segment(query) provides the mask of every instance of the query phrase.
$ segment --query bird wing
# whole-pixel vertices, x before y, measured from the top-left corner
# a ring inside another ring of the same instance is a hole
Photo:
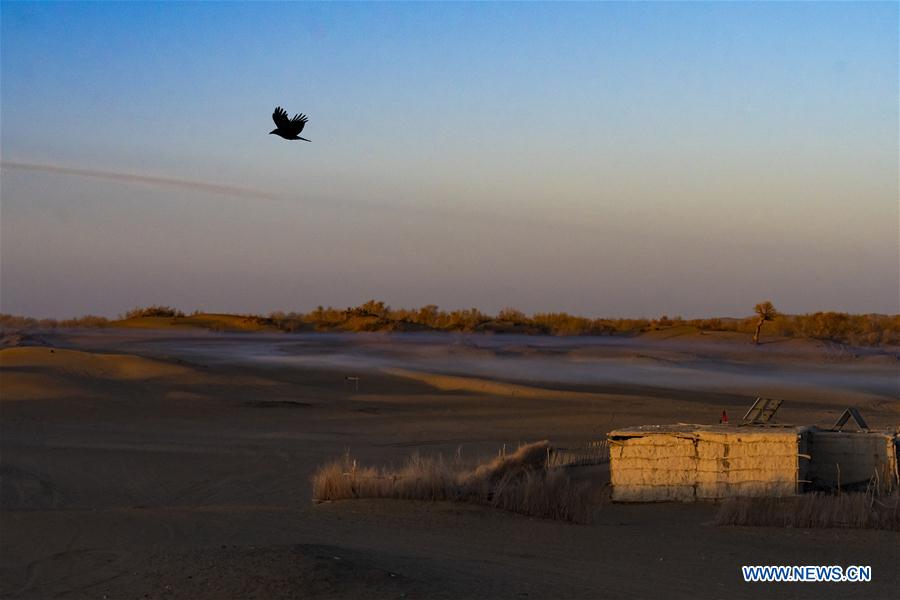
[[[296,114],[290,122],[290,125],[296,135],[303,131],[305,125],[308,121],[307,115],[302,114]]]
[[[279,106],[275,108],[272,117],[274,122],[277,128],[286,131],[292,128],[291,122],[288,118],[287,113],[284,109]]]

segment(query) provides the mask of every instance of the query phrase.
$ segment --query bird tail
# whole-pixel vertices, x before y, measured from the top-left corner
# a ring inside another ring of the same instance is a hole
[[[298,139],[309,142],[310,142],[312,141],[305,138],[303,138],[299,136],[298,135]]]

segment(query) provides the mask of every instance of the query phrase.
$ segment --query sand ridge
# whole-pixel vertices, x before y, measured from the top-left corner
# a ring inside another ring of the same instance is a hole
[[[555,389],[496,381],[474,377],[467,377],[447,375],[396,368],[386,368],[381,370],[386,374],[418,381],[442,391],[455,391],[470,392],[492,396],[527,398],[554,398],[575,400],[580,399],[597,399],[597,394]]]
[[[187,367],[133,355],[109,354],[35,346],[9,348],[0,350],[0,368],[6,370],[19,369],[53,369],[66,374],[114,380],[136,380],[190,375],[192,371]]]

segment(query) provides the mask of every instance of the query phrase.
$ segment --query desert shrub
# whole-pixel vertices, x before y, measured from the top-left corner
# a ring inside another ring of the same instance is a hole
[[[100,316],[88,315],[76,318],[62,320],[50,319],[37,319],[14,315],[4,314],[0,314],[0,331],[14,331],[32,329],[45,329],[64,328],[87,327],[102,327],[108,324],[108,319]]]
[[[545,333],[556,335],[579,335],[602,334],[607,332],[607,328],[603,327],[599,323],[583,317],[575,316],[564,313],[537,313],[532,316],[531,321],[534,325]]]
[[[809,493],[791,497],[776,498],[768,497],[746,497],[726,499],[722,504],[715,519],[716,525],[737,526],[761,526],[807,528],[852,528],[900,531],[900,495],[879,496],[862,492],[856,493]]]
[[[56,326],[64,328],[72,328],[81,327],[85,328],[102,327],[108,325],[109,321],[107,318],[101,316],[91,315],[83,315],[85,316],[58,321]]]
[[[443,322],[446,318],[446,314],[439,310],[438,306],[432,304],[419,308],[416,312],[414,319],[416,323],[432,329],[438,329],[442,328]]]
[[[722,319],[716,318],[710,319],[700,319],[689,321],[688,323],[695,326],[700,330],[717,331],[722,330],[723,326]]]
[[[648,330],[651,328],[651,322],[646,319],[596,319],[593,326],[606,329],[610,334],[618,334],[635,335]]]
[[[473,332],[481,325],[491,320],[488,316],[482,313],[475,307],[470,309],[457,310],[450,312],[447,316],[446,330],[455,331]]]
[[[170,318],[185,317],[184,313],[178,310],[168,306],[158,305],[153,305],[144,307],[137,307],[126,312],[122,316],[123,319],[128,319],[148,317],[161,317]]]
[[[383,301],[370,300],[355,308],[348,309],[348,312],[353,316],[369,316],[383,319],[387,317],[390,309]]]
[[[14,331],[28,329],[39,328],[39,320],[30,317],[8,314],[0,314],[0,331]]]
[[[269,314],[268,322],[282,331],[291,332],[305,331],[311,328],[309,322],[305,319],[303,314],[293,312],[287,313],[281,311],[277,311]]]
[[[528,324],[528,318],[523,312],[515,308],[509,307],[504,307],[498,314],[495,320],[508,322],[517,325]]]
[[[313,499],[317,501],[363,498],[385,498],[442,501],[472,502],[528,515],[580,523],[589,522],[594,507],[591,485],[587,482],[574,483],[562,469],[549,469],[546,465],[550,445],[545,441],[522,446],[512,454],[502,454],[491,460],[478,464],[467,463],[458,456],[448,461],[441,456],[429,457],[414,454],[398,469],[362,467],[348,454],[319,468],[312,477]]]
[[[314,329],[320,331],[328,331],[337,328],[340,324],[346,320],[346,311],[331,307],[325,308],[319,305],[315,310],[310,313],[298,316],[305,321]]]

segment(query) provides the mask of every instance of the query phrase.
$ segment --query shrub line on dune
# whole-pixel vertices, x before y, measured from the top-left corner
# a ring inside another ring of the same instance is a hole
[[[275,311],[266,316],[212,314],[198,311],[188,314],[172,307],[159,305],[134,308],[121,315],[118,321],[94,315],[65,320],[39,319],[0,313],[0,330],[94,327],[160,327],[173,326],[196,327],[219,331],[281,330],[287,332],[379,332],[428,331],[590,336],[612,335],[629,336],[651,333],[662,337],[715,331],[751,334],[759,342],[760,330],[767,336],[815,339],[860,346],[900,345],[900,315],[852,314],[829,311],[797,315],[781,314],[768,301],[755,306],[756,315],[744,318],[710,318],[686,319],[664,315],[658,318],[591,318],[560,312],[526,314],[514,308],[504,308],[495,315],[486,314],[476,308],[446,311],[433,304],[418,308],[392,308],[382,301],[370,300],[358,306],[344,309],[320,306],[308,313]]]

